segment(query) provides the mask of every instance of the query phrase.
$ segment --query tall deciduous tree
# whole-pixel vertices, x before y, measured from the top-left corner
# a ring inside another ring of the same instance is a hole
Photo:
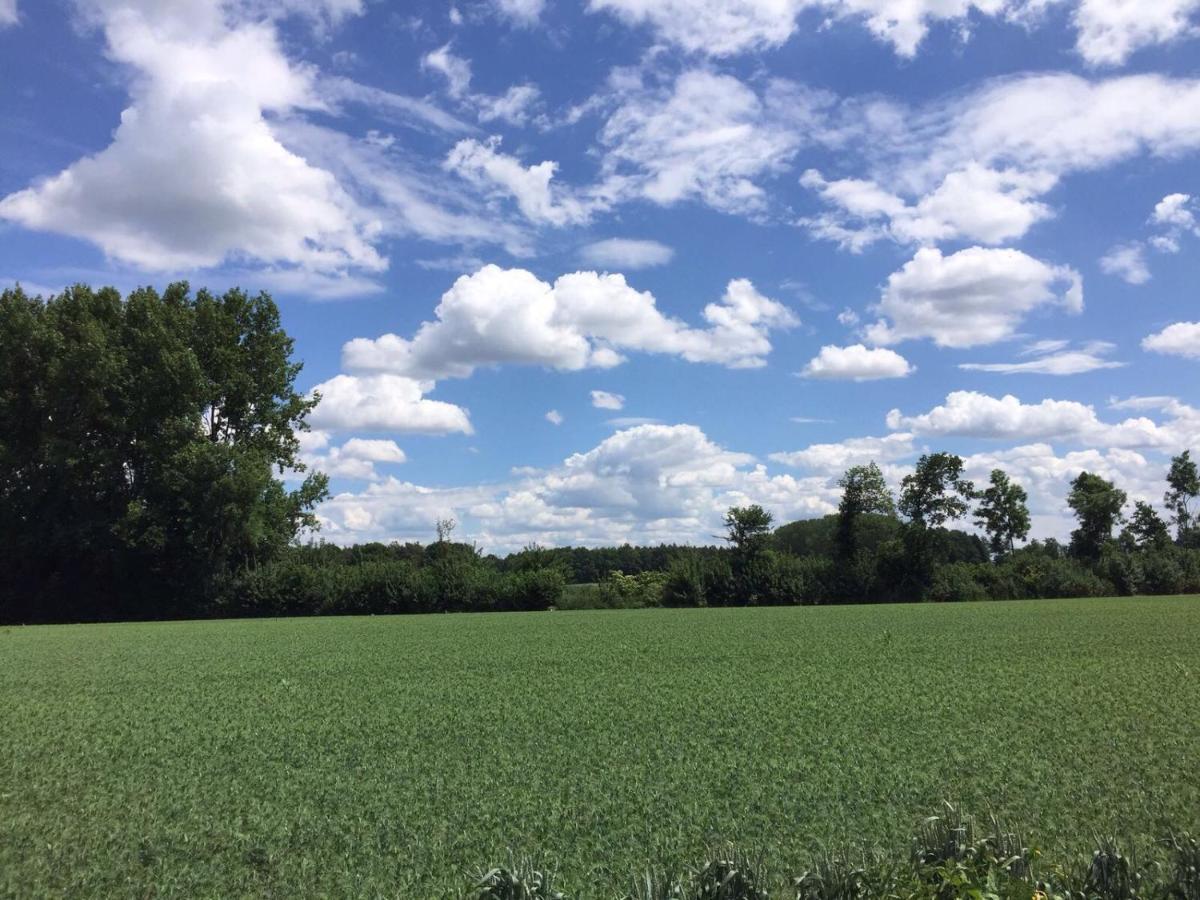
[[[1176,538],[1179,543],[1186,546],[1200,545],[1200,528],[1197,527],[1191,505],[1200,495],[1200,473],[1195,462],[1191,458],[1188,450],[1172,458],[1167,480],[1169,488],[1164,497],[1164,501],[1172,516],[1172,521],[1176,528]]]
[[[853,557],[858,548],[859,540],[859,524],[862,516],[872,514],[895,516],[895,505],[890,491],[878,466],[873,462],[866,465],[854,466],[847,470],[837,484],[842,490],[842,497],[839,503],[835,545],[837,555],[844,560]]]
[[[988,534],[991,552],[997,556],[1014,550],[1016,540],[1024,540],[1028,535],[1031,525],[1027,503],[1028,495],[1022,486],[1012,481],[1003,470],[995,469],[991,472],[989,486],[980,493],[975,522]]]
[[[1134,511],[1122,533],[1122,542],[1140,550],[1160,549],[1169,545],[1171,541],[1169,530],[1166,524],[1153,507],[1142,501],[1136,501]]]
[[[1071,535],[1070,553],[1080,558],[1094,560],[1099,558],[1104,547],[1111,539],[1113,530],[1121,520],[1121,513],[1126,501],[1126,494],[1109,481],[1096,474],[1084,471],[1071,482],[1071,490],[1066,501],[1075,513],[1079,526]]]
[[[276,304],[266,295],[190,293],[187,283],[176,283],[161,294],[142,288],[123,299],[115,290],[77,286],[45,301],[27,296],[19,288],[0,293],[0,547],[0,591],[12,598],[0,611],[0,617],[25,620],[165,616],[195,613],[211,600],[222,581],[240,568],[273,558],[304,527],[316,525],[312,510],[327,489],[324,476],[312,475],[288,492],[275,473],[301,469],[296,435],[316,401],[302,396],[293,387],[301,365],[291,360],[292,341],[282,329]]]
[[[960,518],[968,511],[968,501],[975,495],[972,482],[962,477],[963,461],[956,455],[943,452],[921,455],[913,474],[907,476],[902,480],[899,510],[917,528],[942,526],[948,521]]]
[[[773,516],[758,504],[745,507],[734,507],[729,509],[723,521],[727,531],[725,539],[733,545],[736,554],[749,557],[759,554],[768,547]]]

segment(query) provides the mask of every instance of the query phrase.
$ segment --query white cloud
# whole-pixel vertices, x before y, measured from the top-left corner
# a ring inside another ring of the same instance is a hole
[[[619,410],[623,409],[626,398],[622,395],[601,390],[592,390],[590,394],[592,406],[600,409],[615,410]]]
[[[371,205],[372,212],[379,217],[387,233],[467,247],[484,244],[501,246],[514,256],[532,256],[535,245],[531,232],[522,224],[514,223],[482,204],[477,191],[444,176],[440,167],[427,167],[402,147],[391,146],[387,141],[358,140],[347,134],[290,120],[276,127],[286,132],[289,144],[295,146],[308,159],[317,161]]]
[[[545,420],[556,426],[561,425],[565,419],[560,412],[554,408],[545,413]]]
[[[760,214],[768,208],[768,196],[759,181],[784,171],[805,139],[804,125],[825,97],[780,80],[770,82],[761,96],[736,78],[697,68],[683,72],[670,87],[646,87],[640,83],[618,86],[616,93],[620,102],[603,127],[599,138],[606,151],[601,168],[611,191],[618,191],[623,198],[642,197],[664,207],[688,200],[697,200],[725,213]]]
[[[748,280],[732,280],[720,302],[707,304],[702,313],[710,327],[699,330],[660,313],[652,294],[633,290],[622,275],[579,272],[562,276],[551,285],[522,269],[502,269],[490,264],[472,275],[460,277],[441,298],[434,321],[424,323],[411,340],[389,333],[374,340],[359,338],[344,345],[343,362],[350,369],[393,372],[419,378],[468,377],[477,367],[504,364],[541,365],[562,370],[611,367],[623,361],[619,350],[674,354],[688,361],[714,363],[734,368],[762,367],[771,348],[769,331],[794,325],[797,319],[786,307],[758,293]]]
[[[1077,50],[1087,62],[1097,65],[1121,65],[1133,51],[1145,46],[1166,43],[1195,32],[1192,16],[1200,4],[1197,0],[1155,0],[1146,3],[1133,0],[590,0],[589,9],[609,12],[630,25],[652,27],[658,38],[694,53],[723,56],[781,46],[795,33],[801,12],[822,13],[830,20],[861,22],[877,39],[889,43],[900,57],[913,57],[934,23],[950,24],[962,35],[968,34],[973,16],[990,16],[1035,25],[1047,7],[1065,2],[1072,4]]]
[[[1077,48],[1087,62],[1097,65],[1121,65],[1136,50],[1146,46],[1165,43],[1196,32],[1192,17],[1200,7],[1200,0],[1154,0],[1150,2],[1131,0],[1080,0],[1073,17],[1078,31]]]
[[[661,420],[653,417],[633,416],[624,416],[611,418],[606,420],[606,424],[620,429],[644,425],[654,425],[663,424]]]
[[[972,247],[947,256],[934,248],[921,248],[902,269],[890,275],[877,310],[883,318],[864,330],[870,342],[877,344],[892,344],[909,339],[930,338],[940,346],[963,348],[1000,341],[1012,336],[1026,315],[1041,306],[1060,305],[1073,313],[1083,310],[1082,281],[1077,272],[1065,266],[1052,266],[1016,250]],[[1061,296],[1055,294],[1055,286],[1067,287]]]
[[[1120,278],[1129,284],[1138,285],[1148,282],[1152,277],[1146,263],[1143,245],[1138,241],[1114,246],[1099,262],[1102,271]]]
[[[586,222],[595,210],[605,207],[606,203],[602,198],[581,199],[561,187],[551,184],[559,164],[553,161],[544,161],[528,167],[523,166],[515,157],[499,152],[499,138],[494,138],[485,144],[471,138],[462,140],[451,150],[444,166],[484,190],[497,190],[513,198],[522,214],[532,223],[562,226]]]
[[[546,0],[492,0],[497,11],[514,22],[521,25],[531,25],[537,22],[545,7]]]
[[[812,138],[839,150],[839,165],[852,167],[848,177],[830,178],[811,170],[802,181],[824,202],[826,210],[801,218],[798,223],[819,238],[832,240],[855,252],[880,239],[927,244],[947,240],[970,240],[993,245],[1023,236],[1031,227],[1055,214],[1044,198],[1064,177],[1100,169],[1143,154],[1169,159],[1200,150],[1200,79],[1174,79],[1156,74],[1090,79],[1067,73],[1037,73],[993,79],[977,89],[913,108],[874,98],[846,100],[809,130]]]
[[[470,62],[464,58],[457,56],[451,52],[449,42],[425,55],[421,61],[422,68],[436,73],[445,79],[449,96],[462,99],[467,93],[472,77]]]
[[[1187,229],[1195,228],[1196,220],[1193,211],[1188,208],[1192,199],[1190,195],[1183,193],[1173,193],[1166,196],[1156,204],[1150,220],[1155,224]]]
[[[504,94],[496,96],[482,95],[473,95],[473,101],[477,108],[477,114],[481,122],[503,121],[516,126],[522,126],[529,120],[530,109],[540,100],[540,91],[535,85],[526,83],[510,87]]]
[[[89,4],[86,11],[103,27],[109,57],[133,73],[130,102],[108,148],[81,159],[53,177],[0,200],[0,216],[32,229],[54,231],[89,240],[117,259],[151,270],[196,268],[215,265],[233,256],[321,271],[382,270],[386,263],[373,246],[381,224],[344,191],[330,172],[316,167],[281,143],[271,124],[277,117],[319,106],[310,69],[289,64],[270,21],[244,21],[213,4],[109,4]],[[323,5],[331,20],[353,10],[357,4]]]
[[[949,172],[934,190],[913,203],[878,186],[874,181],[850,178],[829,182],[814,170],[806,171],[800,182],[817,193],[835,210],[799,220],[815,236],[836,241],[844,248],[857,252],[879,239],[889,238],[899,243],[929,244],[947,240],[971,240],[994,245],[1025,234],[1033,224],[1051,216],[1050,208],[1034,198],[1049,191],[1058,179],[1047,172],[1026,173],[1016,170],[993,170],[970,162],[964,169]]]
[[[581,249],[581,258],[588,264],[599,268],[638,269],[668,264],[674,256],[674,249],[657,241],[620,238],[611,238],[588,244]]]
[[[835,475],[839,475],[851,466],[867,464],[873,462],[884,465],[913,456],[916,452],[912,434],[898,433],[880,437],[868,437],[850,438],[839,442],[813,444],[803,450],[770,454],[770,459],[788,466]]]
[[[0,0],[0,28],[17,24],[19,20],[17,4],[16,0]]]
[[[427,538],[435,520],[450,514],[463,524],[463,533],[492,551],[514,550],[530,542],[582,545],[669,542],[710,543],[722,529],[721,518],[729,506],[760,502],[782,521],[828,513],[836,508],[837,492],[826,477],[771,476],[747,454],[730,451],[712,442],[697,426],[642,424],[615,433],[587,452],[574,454],[558,465],[546,470],[519,470],[514,481],[501,486],[434,489],[388,479],[355,494],[341,494],[321,506],[320,515],[328,524],[322,535],[338,543],[377,539]]]
[[[631,25],[650,25],[660,37],[689,51],[724,56],[751,50],[778,46],[787,41],[794,31],[796,15],[804,4],[803,0],[590,0],[588,10],[609,12]]]
[[[718,57],[782,46],[796,30],[798,17],[806,8],[833,18],[861,22],[879,39],[888,42],[899,56],[912,57],[928,31],[931,22],[952,21],[963,23],[972,10],[987,14],[998,13],[1006,7],[1004,0],[590,0],[589,9],[610,12],[631,25],[649,25],[661,39],[690,51]]]
[[[401,464],[407,460],[402,449],[391,440],[351,438],[339,447],[329,447],[329,432],[319,430],[300,433],[301,460],[310,470],[322,472],[332,477],[371,481],[379,480],[380,476],[375,467],[376,463],[389,464]]]
[[[344,455],[352,458],[385,463],[404,463],[407,459],[402,449],[393,440],[353,438],[342,445],[341,450]]]
[[[993,80],[977,91],[925,108],[915,118],[906,133],[918,137],[931,128],[934,136],[927,146],[914,146],[912,160],[921,163],[913,174],[923,179],[936,179],[973,161],[991,168],[1008,164],[1027,172],[1047,172],[1057,175],[1098,169],[1142,153],[1169,158],[1200,147],[1200,79],[1174,79],[1156,74],[1136,75],[1093,80],[1067,73],[1045,73]]]
[[[892,350],[881,348],[870,349],[861,344],[844,347],[829,345],[823,346],[817,356],[808,363],[802,373],[806,377],[819,379],[864,381],[905,377],[915,370],[902,356]]]
[[[956,391],[947,395],[945,402],[923,414],[908,416],[894,408],[887,416],[888,428],[909,431],[919,436],[961,437],[1033,440],[1065,440],[1097,447],[1178,449],[1194,445],[1200,438],[1200,412],[1180,403],[1168,410],[1169,420],[1161,424],[1143,416],[1111,424],[1100,420],[1093,407],[1074,401],[1046,399],[1034,404],[1026,404],[1011,394],[998,398],[972,391]]]
[[[1080,374],[1098,370],[1124,367],[1126,363],[1105,358],[1115,349],[1115,345],[1100,341],[1088,343],[1078,349],[1066,349],[1069,343],[1065,341],[1049,341],[1029,348],[1024,355],[1032,355],[1036,358],[1020,362],[998,363],[965,363],[959,365],[959,369],[1004,374],[1039,374],[1061,376]]]
[[[1143,339],[1142,346],[1144,350],[1165,354],[1200,359],[1200,322],[1181,322],[1171,324],[1162,330]]]
[[[423,395],[433,388],[431,383],[393,374],[357,375],[341,374],[314,387],[313,392],[321,394],[321,401],[310,416],[311,425],[317,429],[334,431],[349,430],[372,432],[420,433],[426,434],[473,433],[467,410],[453,404],[426,399]]]

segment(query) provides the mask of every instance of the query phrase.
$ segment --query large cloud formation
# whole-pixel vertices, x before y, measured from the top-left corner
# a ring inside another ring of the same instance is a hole
[[[623,350],[674,355],[691,362],[713,363],[735,368],[761,367],[771,349],[770,330],[795,325],[797,318],[787,307],[760,294],[747,279],[730,282],[721,301],[704,306],[702,314],[709,327],[696,329],[660,312],[651,293],[635,290],[622,275],[579,272],[561,276],[551,285],[524,269],[504,269],[490,264],[471,275],[461,276],[441,299],[435,311],[436,319],[423,324],[411,339],[388,333],[376,339],[357,338],[344,346],[343,363],[350,370],[397,373],[416,378],[467,377],[479,367],[507,364],[539,365],[561,370],[613,367],[623,361]]]

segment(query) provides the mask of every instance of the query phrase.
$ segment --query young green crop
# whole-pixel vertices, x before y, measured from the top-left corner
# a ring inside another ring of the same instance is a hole
[[[1198,830],[1200,720],[1195,711],[1195,678],[1200,669],[1200,602],[1194,597],[944,605],[618,611],[234,621],[0,629],[0,896],[266,896],[461,897],[479,867],[530,854],[557,876],[553,887],[573,898],[622,896],[635,874],[708,858],[709,850],[731,841],[782,863],[811,859],[814,846],[873,845],[904,850],[914,823],[947,800],[1018,822],[1046,853],[1091,851],[1093,834],[1113,834],[1145,846],[1174,828]],[[783,880],[802,873],[771,868]]]

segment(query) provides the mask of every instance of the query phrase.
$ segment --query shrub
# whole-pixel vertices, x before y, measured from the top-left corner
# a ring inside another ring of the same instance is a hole
[[[971,563],[958,562],[942,566],[936,569],[925,599],[937,602],[958,601],[973,601],[990,599],[989,591],[976,580],[980,570],[986,567]]]

